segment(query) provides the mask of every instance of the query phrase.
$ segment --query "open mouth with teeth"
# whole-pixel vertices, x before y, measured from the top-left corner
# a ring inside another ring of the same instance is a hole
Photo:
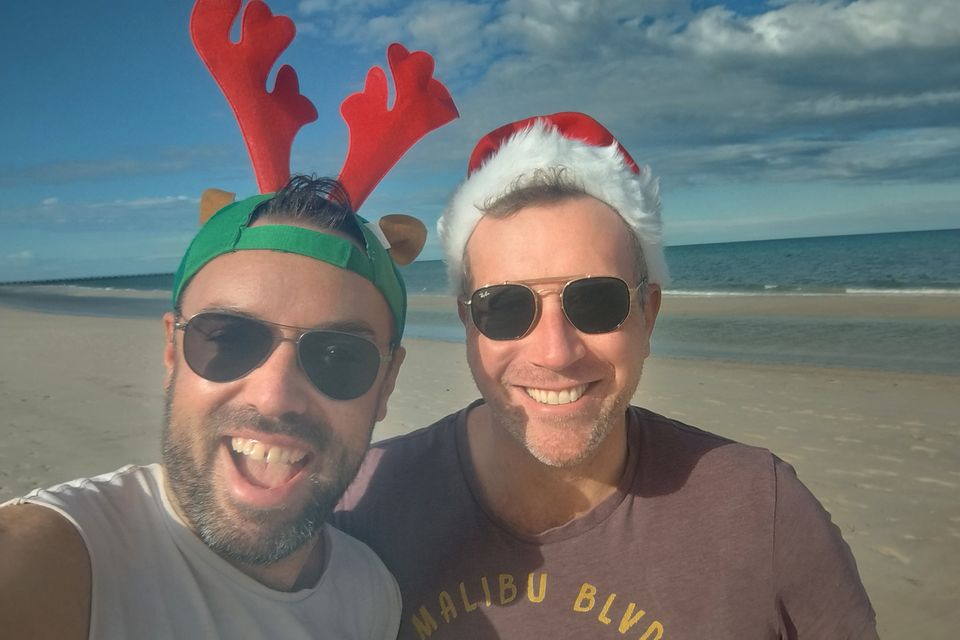
[[[576,386],[560,390],[552,390],[540,389],[529,387],[524,388],[528,396],[537,402],[542,404],[553,405],[560,405],[569,404],[577,401],[585,392],[589,385],[586,384]]]
[[[236,468],[247,482],[256,487],[267,489],[274,489],[284,486],[296,477],[307,465],[311,456],[308,451],[291,447],[265,443],[251,438],[231,437],[228,442]]]

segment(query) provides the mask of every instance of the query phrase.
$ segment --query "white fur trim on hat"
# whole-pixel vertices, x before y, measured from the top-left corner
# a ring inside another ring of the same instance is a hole
[[[476,225],[484,214],[482,209],[513,190],[524,187],[537,170],[558,167],[566,168],[565,175],[590,195],[602,201],[618,212],[637,236],[646,263],[649,283],[665,284],[668,275],[663,249],[659,180],[652,177],[648,167],[642,166],[638,175],[632,172],[619,152],[615,142],[609,146],[595,146],[565,137],[552,125],[539,119],[532,126],[513,135],[489,158],[459,186],[437,224],[438,233],[444,250],[450,285],[456,290],[462,277],[462,261],[466,245]]]

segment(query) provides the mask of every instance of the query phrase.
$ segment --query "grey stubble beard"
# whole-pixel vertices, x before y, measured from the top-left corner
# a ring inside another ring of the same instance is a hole
[[[539,450],[527,437],[528,416],[521,407],[508,404],[499,397],[492,400],[485,397],[489,409],[493,426],[503,429],[531,455],[542,464],[559,469],[566,469],[575,467],[592,457],[602,443],[610,433],[618,418],[623,416],[639,384],[640,375],[635,383],[617,394],[607,406],[602,406],[591,426],[590,434],[585,445],[576,456],[562,460],[551,458],[544,452]],[[578,419],[571,419],[558,419],[553,426],[558,429],[571,429]],[[509,384],[502,380],[498,384],[497,391],[505,389]],[[506,393],[501,398],[506,399]]]

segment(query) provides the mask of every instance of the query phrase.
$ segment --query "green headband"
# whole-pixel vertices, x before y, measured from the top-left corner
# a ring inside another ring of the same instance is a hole
[[[371,282],[383,295],[392,313],[398,342],[404,330],[407,301],[405,286],[393,260],[374,233],[368,229],[366,221],[358,215],[359,226],[365,239],[366,253],[344,238],[315,230],[291,225],[268,225],[249,227],[249,219],[256,206],[274,196],[270,193],[255,196],[230,204],[213,215],[201,228],[184,254],[174,278],[172,293],[174,308],[188,281],[204,266],[219,255],[244,250],[271,250],[301,255],[325,262],[357,274]]]

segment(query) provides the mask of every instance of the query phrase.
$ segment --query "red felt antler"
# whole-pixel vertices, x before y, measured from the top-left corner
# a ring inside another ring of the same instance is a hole
[[[240,42],[234,44],[230,39],[230,32],[243,0],[197,0],[191,16],[190,29],[194,45],[228,100],[238,121],[250,155],[259,189],[263,193],[275,191],[286,183],[290,175],[290,152],[294,137],[302,126],[317,119],[317,112],[310,100],[300,94],[297,76],[291,66],[285,65],[279,69],[273,91],[265,90],[268,74],[282,52],[292,42],[295,32],[294,22],[285,16],[274,16],[268,6],[260,0],[252,0],[243,11]]]
[[[396,90],[396,99],[392,109],[387,110],[387,87],[385,74],[379,66],[369,70],[363,91],[349,96],[341,104],[341,113],[349,128],[349,150],[339,178],[349,195],[354,210],[358,210],[369,194],[392,167],[413,144],[427,133],[457,118],[459,114],[447,89],[440,81],[432,77],[434,66],[433,58],[425,52],[409,52],[402,45],[395,43],[388,48],[387,55]]]

